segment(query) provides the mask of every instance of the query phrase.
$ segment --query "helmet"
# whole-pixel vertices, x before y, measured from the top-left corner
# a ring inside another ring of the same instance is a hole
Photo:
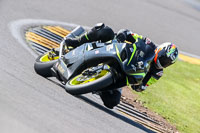
[[[154,61],[156,65],[157,68],[160,69],[165,68],[174,63],[175,63],[178,57],[178,50],[176,46],[172,43],[171,42],[168,42],[164,43],[158,46],[156,50],[155,49],[155,54]]]

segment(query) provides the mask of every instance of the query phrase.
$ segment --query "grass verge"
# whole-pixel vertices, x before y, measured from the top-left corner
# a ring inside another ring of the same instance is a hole
[[[156,112],[162,116],[166,119],[171,123],[175,125],[180,132],[189,133],[200,133],[200,77],[200,67],[199,65],[195,65],[180,61],[178,61],[178,62],[168,68],[164,70],[164,74],[162,78],[158,82],[151,86],[147,88],[147,90],[141,93],[137,93],[139,96],[139,100],[140,100],[145,104],[143,105],[147,107],[153,111]]]

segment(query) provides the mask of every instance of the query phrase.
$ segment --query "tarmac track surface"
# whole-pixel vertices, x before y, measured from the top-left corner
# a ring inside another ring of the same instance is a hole
[[[1,64],[0,71],[0,128],[2,133],[13,132],[27,132],[31,133],[44,132],[97,132],[113,132],[117,133],[126,132],[151,132],[151,131],[131,120],[114,111],[104,108],[100,100],[94,96],[89,94],[78,97],[71,96],[70,94],[66,93],[64,89],[51,79],[45,79],[34,73],[33,66],[35,57],[30,54],[12,35],[9,29],[9,23],[21,19],[44,19],[67,22],[83,25],[92,26],[98,22],[103,22],[110,26],[116,31],[122,28],[127,28],[139,33],[147,36],[152,39],[155,43],[159,43],[167,41],[171,41],[177,44],[182,51],[188,52],[199,56],[200,50],[198,43],[200,42],[199,38],[200,24],[199,26],[200,16],[199,12],[192,8],[181,0],[174,1],[172,0],[126,0],[122,1],[118,0],[109,1],[103,0],[99,1],[85,0],[62,0],[58,1],[54,0],[50,1],[45,0],[41,1],[37,0],[33,1],[27,0],[9,0],[0,0],[0,38],[1,42],[0,53]]]

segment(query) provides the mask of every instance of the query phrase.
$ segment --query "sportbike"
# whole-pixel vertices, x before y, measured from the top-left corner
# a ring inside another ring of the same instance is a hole
[[[44,77],[55,77],[64,85],[66,90],[73,95],[77,95],[92,92],[100,92],[112,90],[125,86],[129,84],[136,85],[140,84],[148,71],[151,63],[155,55],[154,50],[152,50],[150,46],[146,45],[144,41],[138,38],[137,43],[132,44],[128,42],[121,43],[114,39],[108,42],[104,43],[98,42],[86,43],[76,48],[71,48],[66,45],[64,40],[60,43],[60,47],[52,50],[46,53],[39,56],[36,60],[34,67],[36,73]],[[79,26],[72,31],[67,37],[74,37],[79,36],[85,32],[83,28]]]

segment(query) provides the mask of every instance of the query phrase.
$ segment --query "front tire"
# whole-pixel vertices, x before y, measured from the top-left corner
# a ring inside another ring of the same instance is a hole
[[[112,73],[110,69],[104,69],[97,75],[92,75],[91,77],[87,78],[86,79],[84,74],[80,74],[77,76],[68,81],[65,86],[66,91],[70,93],[71,94],[76,95],[83,94],[95,91],[98,91],[112,84],[114,80],[113,79]]]
[[[53,60],[49,60],[48,57],[47,59],[48,53],[41,55],[37,58],[35,63],[34,65],[34,69],[36,73],[46,78],[47,77],[51,77],[53,76],[51,70],[51,69],[56,62],[57,62],[58,58],[58,57]]]

